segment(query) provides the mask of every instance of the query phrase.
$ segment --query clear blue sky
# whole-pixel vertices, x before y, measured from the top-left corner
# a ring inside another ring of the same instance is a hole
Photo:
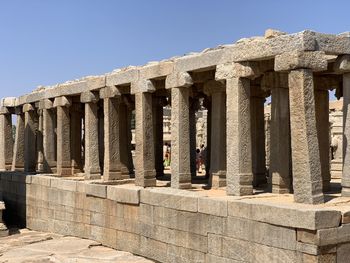
[[[274,28],[291,33],[309,29],[330,33],[338,33],[350,30],[350,1],[307,1],[295,0],[291,1],[255,0],[236,1],[232,0],[137,0],[21,0],[0,0],[0,97],[21,95],[29,92],[39,85],[49,85],[88,75],[101,74],[123,66],[144,64],[149,61],[158,60],[222,44],[231,43],[243,37],[262,35],[266,28]]]

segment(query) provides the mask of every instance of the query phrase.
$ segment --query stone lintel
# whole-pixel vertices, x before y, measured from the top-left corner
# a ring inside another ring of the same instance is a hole
[[[214,80],[211,80],[204,83],[204,93],[208,95],[209,95],[220,92],[225,92],[226,88],[224,84],[222,82]]]
[[[263,90],[270,90],[274,88],[288,88],[288,75],[287,73],[273,72],[266,72],[263,77],[261,81],[261,86]]]
[[[151,62],[139,68],[139,78],[142,79],[152,79],[157,78],[164,77],[172,73],[173,71],[173,61],[161,61],[159,62]]]
[[[99,94],[94,92],[88,91],[81,93],[80,99],[81,103],[97,103],[99,100]]]
[[[139,71],[137,67],[132,66],[125,68],[116,70],[106,75],[106,86],[113,86],[129,84],[135,81],[139,78]]]
[[[166,83],[165,85],[166,89],[176,88],[185,87],[191,87],[193,84],[193,80],[189,73],[187,72],[177,72],[172,74],[171,74],[166,77]]]
[[[121,93],[119,89],[115,86],[107,86],[109,87],[102,88],[100,91],[99,95],[101,99],[110,98],[118,96],[121,96]]]
[[[295,69],[310,69],[314,71],[314,72],[319,71],[323,71],[327,70],[328,65],[326,56],[324,51],[292,51],[290,52],[286,52],[276,56],[275,59],[275,66],[274,64],[275,71],[289,71]]]
[[[131,83],[131,89],[130,93],[132,94],[141,93],[147,92],[152,93],[156,91],[156,88],[154,84],[151,80],[145,79],[139,79],[138,81],[134,82]]]
[[[350,72],[350,55],[340,55],[336,60],[334,66],[334,71],[341,73]]]
[[[35,109],[35,107],[31,104],[24,104],[23,107],[23,112],[25,112],[34,111]]]
[[[267,70],[268,70],[270,66],[268,62],[264,61],[257,62],[251,61],[246,61],[244,62],[237,62],[221,64],[217,65],[216,70],[215,79],[219,81],[222,81],[227,79],[236,78],[243,78],[254,79],[258,77],[262,74]]]
[[[3,98],[1,101],[0,105],[6,107],[14,107],[16,106],[17,98],[15,97],[6,97],[8,98]]]
[[[39,102],[39,106],[38,106],[40,110],[45,109],[51,109],[53,108],[53,104],[52,100],[48,99],[44,99],[46,100],[43,100]]]
[[[64,96],[60,97],[55,98],[53,105],[53,107],[70,107],[72,105],[71,98]]]

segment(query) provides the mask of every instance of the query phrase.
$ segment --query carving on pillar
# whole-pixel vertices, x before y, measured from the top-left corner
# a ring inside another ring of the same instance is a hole
[[[13,154],[13,159],[12,164],[11,171],[23,171],[24,169],[24,159],[25,131],[25,115],[23,111],[22,112],[22,107],[15,107],[15,113],[17,116],[16,131],[14,147]]]
[[[9,170],[11,169],[13,153],[13,146],[12,125],[12,118],[11,113],[8,108],[4,107],[0,107],[0,147],[1,151],[0,156],[0,171],[4,171]]]
[[[71,159],[71,149],[70,116],[70,112],[69,108],[72,104],[71,99],[66,97],[59,97],[55,99],[53,106],[57,109],[57,176],[72,176]]]
[[[84,144],[85,154],[84,152],[85,160],[84,171],[86,180],[97,179],[101,179],[101,173],[99,153],[99,148],[98,125],[98,104],[99,98],[98,94],[89,91],[81,93],[80,101],[85,104],[85,115],[84,124],[85,146]]]
[[[171,149],[172,153],[171,168],[171,186],[174,188],[178,188],[183,189],[192,187],[191,183],[190,154],[190,138],[189,99],[190,91],[189,87],[191,87],[193,83],[191,76],[186,72],[181,72],[167,76],[166,81],[166,88],[171,90],[171,102],[172,108],[171,115]]]
[[[37,121],[37,114],[34,106],[30,104],[25,104],[23,107],[23,111],[25,115],[25,119],[24,146],[24,171],[27,172],[31,173],[36,171],[37,150],[36,147],[36,133],[38,128]]]

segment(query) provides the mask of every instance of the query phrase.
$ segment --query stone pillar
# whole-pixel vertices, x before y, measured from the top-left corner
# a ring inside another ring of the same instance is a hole
[[[330,129],[329,122],[329,96],[328,89],[324,89],[316,86],[315,93],[315,107],[316,119],[317,133],[319,145],[320,156],[323,191],[330,191],[330,183],[331,179],[330,170],[330,140],[329,127]]]
[[[71,122],[70,126],[71,132],[71,148],[72,170],[72,174],[81,173],[83,170],[82,148],[82,125],[83,113],[81,109],[81,105],[80,102],[78,103],[73,103],[70,109],[71,111]]]
[[[101,178],[101,173],[99,155],[99,146],[98,142],[99,138],[98,133],[98,107],[97,103],[99,99],[98,95],[92,92],[88,91],[81,94],[81,102],[85,104],[85,155],[85,168],[84,166],[85,178],[86,180],[99,179]]]
[[[226,173],[227,187],[227,194],[240,196],[253,194],[253,188],[252,184],[253,180],[252,167],[251,138],[250,85],[250,80],[245,77],[249,77],[253,74],[253,71],[248,64],[231,63],[233,64],[218,65],[216,72],[216,79],[221,81],[226,80],[226,113],[227,125],[226,129],[227,147],[227,169]]]
[[[44,100],[40,102],[39,107],[42,110],[43,118],[43,171],[49,173],[54,173],[53,169],[56,167],[56,152],[55,129],[55,113],[53,107],[53,102],[50,100]]]
[[[12,124],[12,116],[8,109],[6,107],[2,107],[0,110],[0,164],[0,171],[3,171],[10,170],[12,164],[13,150],[13,145]]]
[[[197,133],[196,128],[196,111],[197,111],[199,107],[199,103],[198,99],[194,98],[189,98],[189,105],[190,103],[189,110],[189,117],[190,147],[190,166],[191,176],[192,178],[197,176],[196,161],[196,151],[197,147],[196,136]]]
[[[37,111],[38,117],[38,127],[36,135],[37,139],[36,141],[37,143],[37,166],[36,170],[41,173],[44,172],[44,162],[43,143],[43,111],[44,110],[40,109],[40,103],[38,103],[38,107]]]
[[[29,173],[37,171],[36,170],[36,132],[37,128],[36,119],[36,112],[34,107],[30,104],[25,104],[23,107],[23,111],[25,114],[25,122],[24,145],[24,171]]]
[[[164,166],[163,162],[164,158],[163,153],[163,144],[164,146],[163,139],[163,110],[164,102],[163,104],[164,98],[162,97],[154,97],[153,100],[152,116],[153,116],[154,138],[154,148],[155,164],[156,176],[161,178],[164,174]]]
[[[313,72],[327,70],[327,61],[323,52],[304,52],[295,51],[284,53],[275,57],[275,71],[289,71],[288,79],[289,89],[290,115],[291,136],[292,156],[293,181],[294,201],[301,203],[315,204],[324,202],[324,196],[322,190],[322,182],[319,146],[317,132]]]
[[[135,170],[135,181],[136,185],[144,187],[151,187],[156,185],[155,159],[154,158],[154,138],[153,129],[152,102],[152,94],[148,92],[137,92],[135,95],[136,124],[135,131],[136,151]]]
[[[14,147],[13,154],[13,159],[12,164],[11,171],[23,171],[24,169],[24,154],[25,134],[25,115],[23,112],[21,107],[16,107],[15,110],[17,117],[16,131]]]
[[[120,118],[119,114],[120,96],[116,87],[106,87],[100,91],[100,96],[103,100],[104,106],[104,166],[103,178],[105,182],[106,181],[122,179],[121,169],[120,152]]]
[[[175,73],[166,77],[166,89],[171,88],[171,141],[171,150],[172,154],[171,161],[171,185],[173,188],[184,189],[192,187],[191,182],[190,155],[190,135],[189,98],[190,88],[194,82],[188,73],[183,72],[181,73]]]
[[[131,120],[132,104],[133,103],[129,102],[124,96],[123,101],[124,102],[119,104],[119,111],[120,123],[124,124],[121,125],[119,130],[120,134],[120,138],[126,138],[120,141],[120,152],[121,168],[121,172],[124,178],[129,178],[130,174],[134,174],[134,169],[132,157],[132,147],[131,142],[132,138],[131,129]]]
[[[272,72],[274,73],[266,73],[264,77],[264,85],[268,87],[271,91],[271,110],[270,133],[270,156],[269,185],[273,193],[283,194],[292,192],[292,182],[291,159],[291,149],[290,126],[289,94],[288,85],[288,76],[287,74]]]
[[[341,184],[342,186],[342,197],[350,197],[350,55],[344,55],[338,57],[335,63],[334,68],[338,72],[343,74],[343,168]]]
[[[208,116],[211,116],[211,132],[208,133],[208,136],[211,135],[211,139],[206,140],[211,143],[210,160],[210,169],[209,173],[210,175],[210,179],[209,183],[213,188],[217,188],[226,186],[226,96],[225,89],[224,85],[220,82],[216,81],[209,81],[204,84],[204,90],[209,97],[211,94],[211,107],[212,113]]]
[[[252,146],[252,163],[253,181],[253,185],[256,186],[266,183],[266,169],[265,148],[264,113],[265,92],[261,88],[260,86],[255,86],[251,88],[251,124]]]
[[[72,176],[71,159],[71,145],[70,122],[70,112],[69,108],[72,104],[70,98],[66,97],[59,97],[54,99],[54,106],[57,110],[57,176]]]

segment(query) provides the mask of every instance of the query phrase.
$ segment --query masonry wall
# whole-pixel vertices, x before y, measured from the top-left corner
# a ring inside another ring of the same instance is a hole
[[[29,176],[7,173],[0,174],[3,198],[7,207],[6,213],[9,214],[19,222],[25,223],[28,228],[40,231],[51,232],[96,240],[104,245],[147,257],[162,262],[216,262],[220,263],[243,262],[345,262],[350,258],[350,227],[348,214],[332,209],[308,209],[296,204],[282,205],[270,204],[237,197],[208,197],[206,192],[195,192],[165,188],[145,189],[131,185],[101,185],[80,181],[65,180],[46,176]]]

